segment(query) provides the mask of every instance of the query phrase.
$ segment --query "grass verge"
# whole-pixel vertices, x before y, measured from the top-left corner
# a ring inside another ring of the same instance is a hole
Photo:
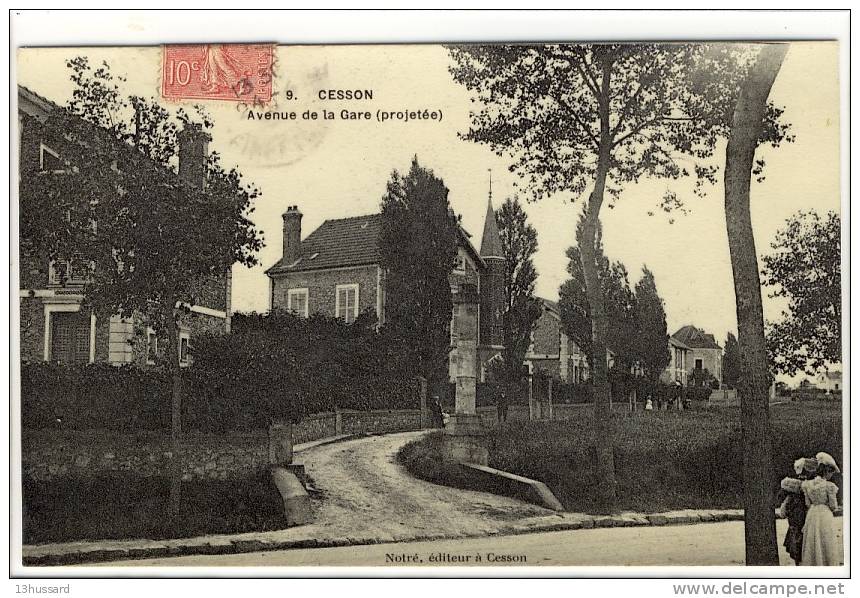
[[[146,538],[153,539],[190,537],[208,534],[236,533],[282,529],[286,526],[282,500],[267,471],[244,479],[183,482],[181,510],[178,522],[172,523],[166,518],[170,481],[168,477],[139,477],[118,474],[82,479],[47,482],[24,478],[23,485],[24,512],[23,544],[85,540]]]
[[[742,450],[740,412],[736,407],[704,411],[613,413],[612,422],[617,488],[617,509],[649,513],[682,508],[740,508],[742,501]],[[601,472],[596,470],[592,413],[590,409],[577,419],[549,422],[512,422],[489,433],[489,466],[544,482],[569,512],[605,513],[596,498],[596,488]],[[770,482],[776,491],[780,479],[791,472],[792,463],[798,456],[811,456],[820,451],[827,451],[842,463],[842,430],[841,405],[829,403],[791,403],[772,406],[771,413],[773,467]],[[442,433],[434,433],[401,448],[398,460],[416,477],[441,484],[476,490],[475,483],[457,469],[445,468],[441,458]]]

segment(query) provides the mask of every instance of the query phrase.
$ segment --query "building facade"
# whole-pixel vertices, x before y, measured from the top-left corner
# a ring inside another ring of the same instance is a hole
[[[833,371],[826,371],[819,374],[816,378],[815,384],[817,388],[824,390],[828,393],[841,392],[842,388],[842,374],[841,370],[837,370]]]
[[[289,206],[283,215],[283,257],[266,271],[270,281],[270,308],[288,310],[305,317],[311,314],[321,314],[353,322],[365,310],[372,310],[381,326],[386,322],[386,271],[381,265],[378,243],[382,225],[382,215],[376,214],[328,220],[302,239],[302,215],[297,206]],[[492,204],[488,202],[480,253],[474,248],[467,232],[460,228],[457,261],[449,277],[452,293],[458,293],[466,285],[476,288],[479,296],[478,323],[479,335],[478,354],[481,376],[485,375],[489,362],[498,358],[502,349],[501,317],[503,308],[504,259]],[[449,354],[449,378],[453,381],[458,370],[456,315],[454,310],[451,327],[451,350]],[[460,309],[455,300],[453,310]]]
[[[723,350],[712,335],[690,324],[679,329],[672,338],[688,347],[686,369],[688,378],[694,374],[693,370],[707,370],[722,387],[722,360]]]
[[[688,382],[687,370],[690,358],[690,348],[685,344],[673,336],[671,336],[668,341],[669,345],[670,359],[669,363],[666,368],[661,374],[660,379],[663,383],[670,384],[676,383],[686,387]]]
[[[139,318],[122,320],[118,316],[98,317],[83,307],[84,289],[89,265],[71,259],[45,264],[36,256],[28,253],[22,244],[19,259],[20,336],[21,361],[46,361],[68,363],[86,363],[101,362],[119,365],[129,363],[145,366],[154,364],[159,353],[158,340],[152,330]],[[69,176],[69,186],[74,185],[74,162],[87,156],[65,156],[45,142],[45,127],[50,127],[50,115],[61,108],[30,90],[18,86],[19,149],[20,160],[39,165],[38,176]],[[231,280],[230,272],[225,272],[223,276],[213,276],[197,282],[198,305],[185,306],[179,327],[179,353],[182,363],[189,363],[193,336],[201,332],[229,332]],[[208,156],[206,139],[192,131],[179,133],[180,149],[179,177],[197,177],[198,184],[205,184],[205,161]]]

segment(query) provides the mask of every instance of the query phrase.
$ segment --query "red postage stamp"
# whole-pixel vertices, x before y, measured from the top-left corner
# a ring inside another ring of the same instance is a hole
[[[162,96],[168,99],[203,99],[236,101],[252,104],[267,103],[272,97],[273,44],[201,44],[195,45],[172,45],[163,47]]]

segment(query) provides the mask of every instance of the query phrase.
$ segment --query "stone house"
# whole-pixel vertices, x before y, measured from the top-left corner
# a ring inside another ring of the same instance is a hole
[[[707,369],[722,387],[722,358],[723,350],[716,341],[713,335],[691,325],[685,325],[671,336],[677,341],[688,347],[686,366],[687,377],[693,375],[693,370]]]
[[[59,263],[42,264],[36,256],[27,254],[22,246],[19,258],[20,336],[21,360],[78,363],[104,362],[118,365],[132,363],[143,366],[153,364],[158,352],[158,338],[140,319],[122,320],[117,316],[101,318],[83,308],[83,291],[88,265],[75,261],[73,256]],[[61,155],[45,141],[46,127],[52,127],[49,116],[62,108],[26,88],[19,86],[17,95],[19,127],[19,155],[22,163],[39,164],[39,176],[76,176],[67,166],[88,157]],[[229,270],[222,275],[200,280],[198,286],[199,304],[190,306],[180,325],[178,350],[183,364],[189,363],[192,340],[195,334],[206,332],[228,332],[230,328],[231,275]],[[202,131],[190,129],[179,133],[179,176],[191,184],[205,185],[205,166],[208,153],[208,138]],[[94,137],[94,143],[105,143],[104,136]],[[153,169],[162,167],[153,162]]]
[[[668,341],[670,354],[670,361],[666,368],[661,374],[660,379],[663,383],[669,384],[678,383],[686,387],[688,380],[688,367],[691,349],[685,344],[673,336],[670,336]]]
[[[269,278],[269,303],[271,309],[287,309],[305,317],[317,313],[353,322],[364,310],[372,310],[381,326],[386,318],[386,273],[381,264],[378,244],[382,223],[381,213],[328,220],[302,239],[302,215],[297,206],[289,206],[283,215],[283,257],[266,271]],[[479,296],[478,318],[479,322],[478,354],[481,380],[485,375],[490,361],[499,358],[502,347],[501,317],[504,303],[504,258],[492,203],[488,201],[480,252],[475,249],[467,232],[460,228],[457,262],[448,279],[455,297],[450,334],[452,350],[449,354],[449,379],[454,380],[458,368],[456,312],[459,307],[455,296],[465,286],[476,288]]]
[[[558,303],[544,298],[539,298],[543,305],[543,310],[532,332],[532,342],[525,357],[526,364],[530,373],[540,371],[564,382],[579,383],[588,379],[590,375],[590,365],[586,353],[564,332]],[[607,367],[614,367],[616,353],[611,349],[607,349]],[[633,373],[640,373],[634,365]]]
[[[841,392],[842,388],[842,374],[841,370],[836,370],[832,371],[826,371],[819,374],[816,378],[815,383],[816,387],[829,393],[837,392]]]
[[[569,339],[563,330],[558,302],[540,298],[543,308],[532,332],[532,342],[525,357],[526,364],[530,373],[540,371],[564,382],[581,382],[588,378],[589,366],[587,357],[573,340]]]

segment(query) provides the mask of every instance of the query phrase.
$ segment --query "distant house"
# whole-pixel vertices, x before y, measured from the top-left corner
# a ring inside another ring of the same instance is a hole
[[[686,325],[679,329],[672,337],[677,342],[687,347],[686,362],[686,372],[688,380],[694,370],[707,369],[714,378],[722,385],[722,349],[715,339],[713,335],[691,325]]]
[[[318,313],[352,322],[365,310],[373,310],[380,324],[386,321],[386,273],[381,264],[379,242],[382,224],[382,214],[375,214],[327,220],[303,239],[301,225],[303,215],[296,206],[289,206],[283,216],[283,257],[266,271],[270,281],[270,308],[290,310],[302,316]],[[460,227],[457,263],[449,277],[452,293],[458,293],[464,284],[473,285],[479,292],[479,339],[478,354],[482,379],[489,361],[498,358],[502,349],[503,338],[501,320],[504,301],[504,258],[492,203],[488,202],[480,253],[475,249],[467,232]],[[457,333],[452,318],[451,341],[452,349],[449,355],[449,378],[453,380],[457,371]]]
[[[558,303],[547,299],[539,298],[543,305],[543,310],[535,325],[532,334],[532,342],[525,357],[525,361],[530,373],[540,371],[564,382],[583,382],[590,377],[590,366],[588,358],[575,341],[569,338],[563,329]],[[610,368],[614,366],[616,352],[607,349],[607,366]],[[634,367],[634,373],[640,373],[638,369]]]
[[[557,302],[541,298],[542,306],[542,311],[531,334],[531,343],[525,357],[525,363],[530,373],[542,372],[566,382],[580,382],[586,379],[588,375],[588,361],[586,356],[572,340],[563,332],[560,313]]]
[[[83,309],[83,291],[90,265],[74,259],[73,255],[64,260],[48,264],[27,252],[23,244],[20,259],[20,345],[22,361],[46,361],[68,363],[152,364],[159,353],[158,340],[143,321],[122,320],[116,315],[103,319]],[[75,185],[75,162],[90,159],[87,155],[63,155],[45,139],[53,124],[49,116],[64,109],[26,88],[18,86],[19,154],[22,163],[38,164],[38,176],[67,177],[70,189]],[[199,303],[191,306],[179,325],[177,350],[183,363],[189,363],[189,348],[195,333],[229,332],[231,279],[229,269],[225,273],[201,279],[198,286]],[[205,167],[208,156],[206,134],[192,128],[178,132],[180,158],[178,178],[190,185],[206,186]],[[93,136],[89,143],[123,143],[103,134],[93,125]],[[143,163],[157,169],[164,167],[142,156]]]
[[[816,378],[816,387],[829,393],[836,392],[841,392],[842,388],[842,374],[841,370],[836,370],[834,371],[828,371],[820,373]]]
[[[665,370],[661,374],[660,379],[663,383],[670,384],[677,383],[683,386],[687,386],[688,378],[688,365],[690,361],[691,348],[674,336],[670,336],[668,341],[670,356],[670,360]]]

